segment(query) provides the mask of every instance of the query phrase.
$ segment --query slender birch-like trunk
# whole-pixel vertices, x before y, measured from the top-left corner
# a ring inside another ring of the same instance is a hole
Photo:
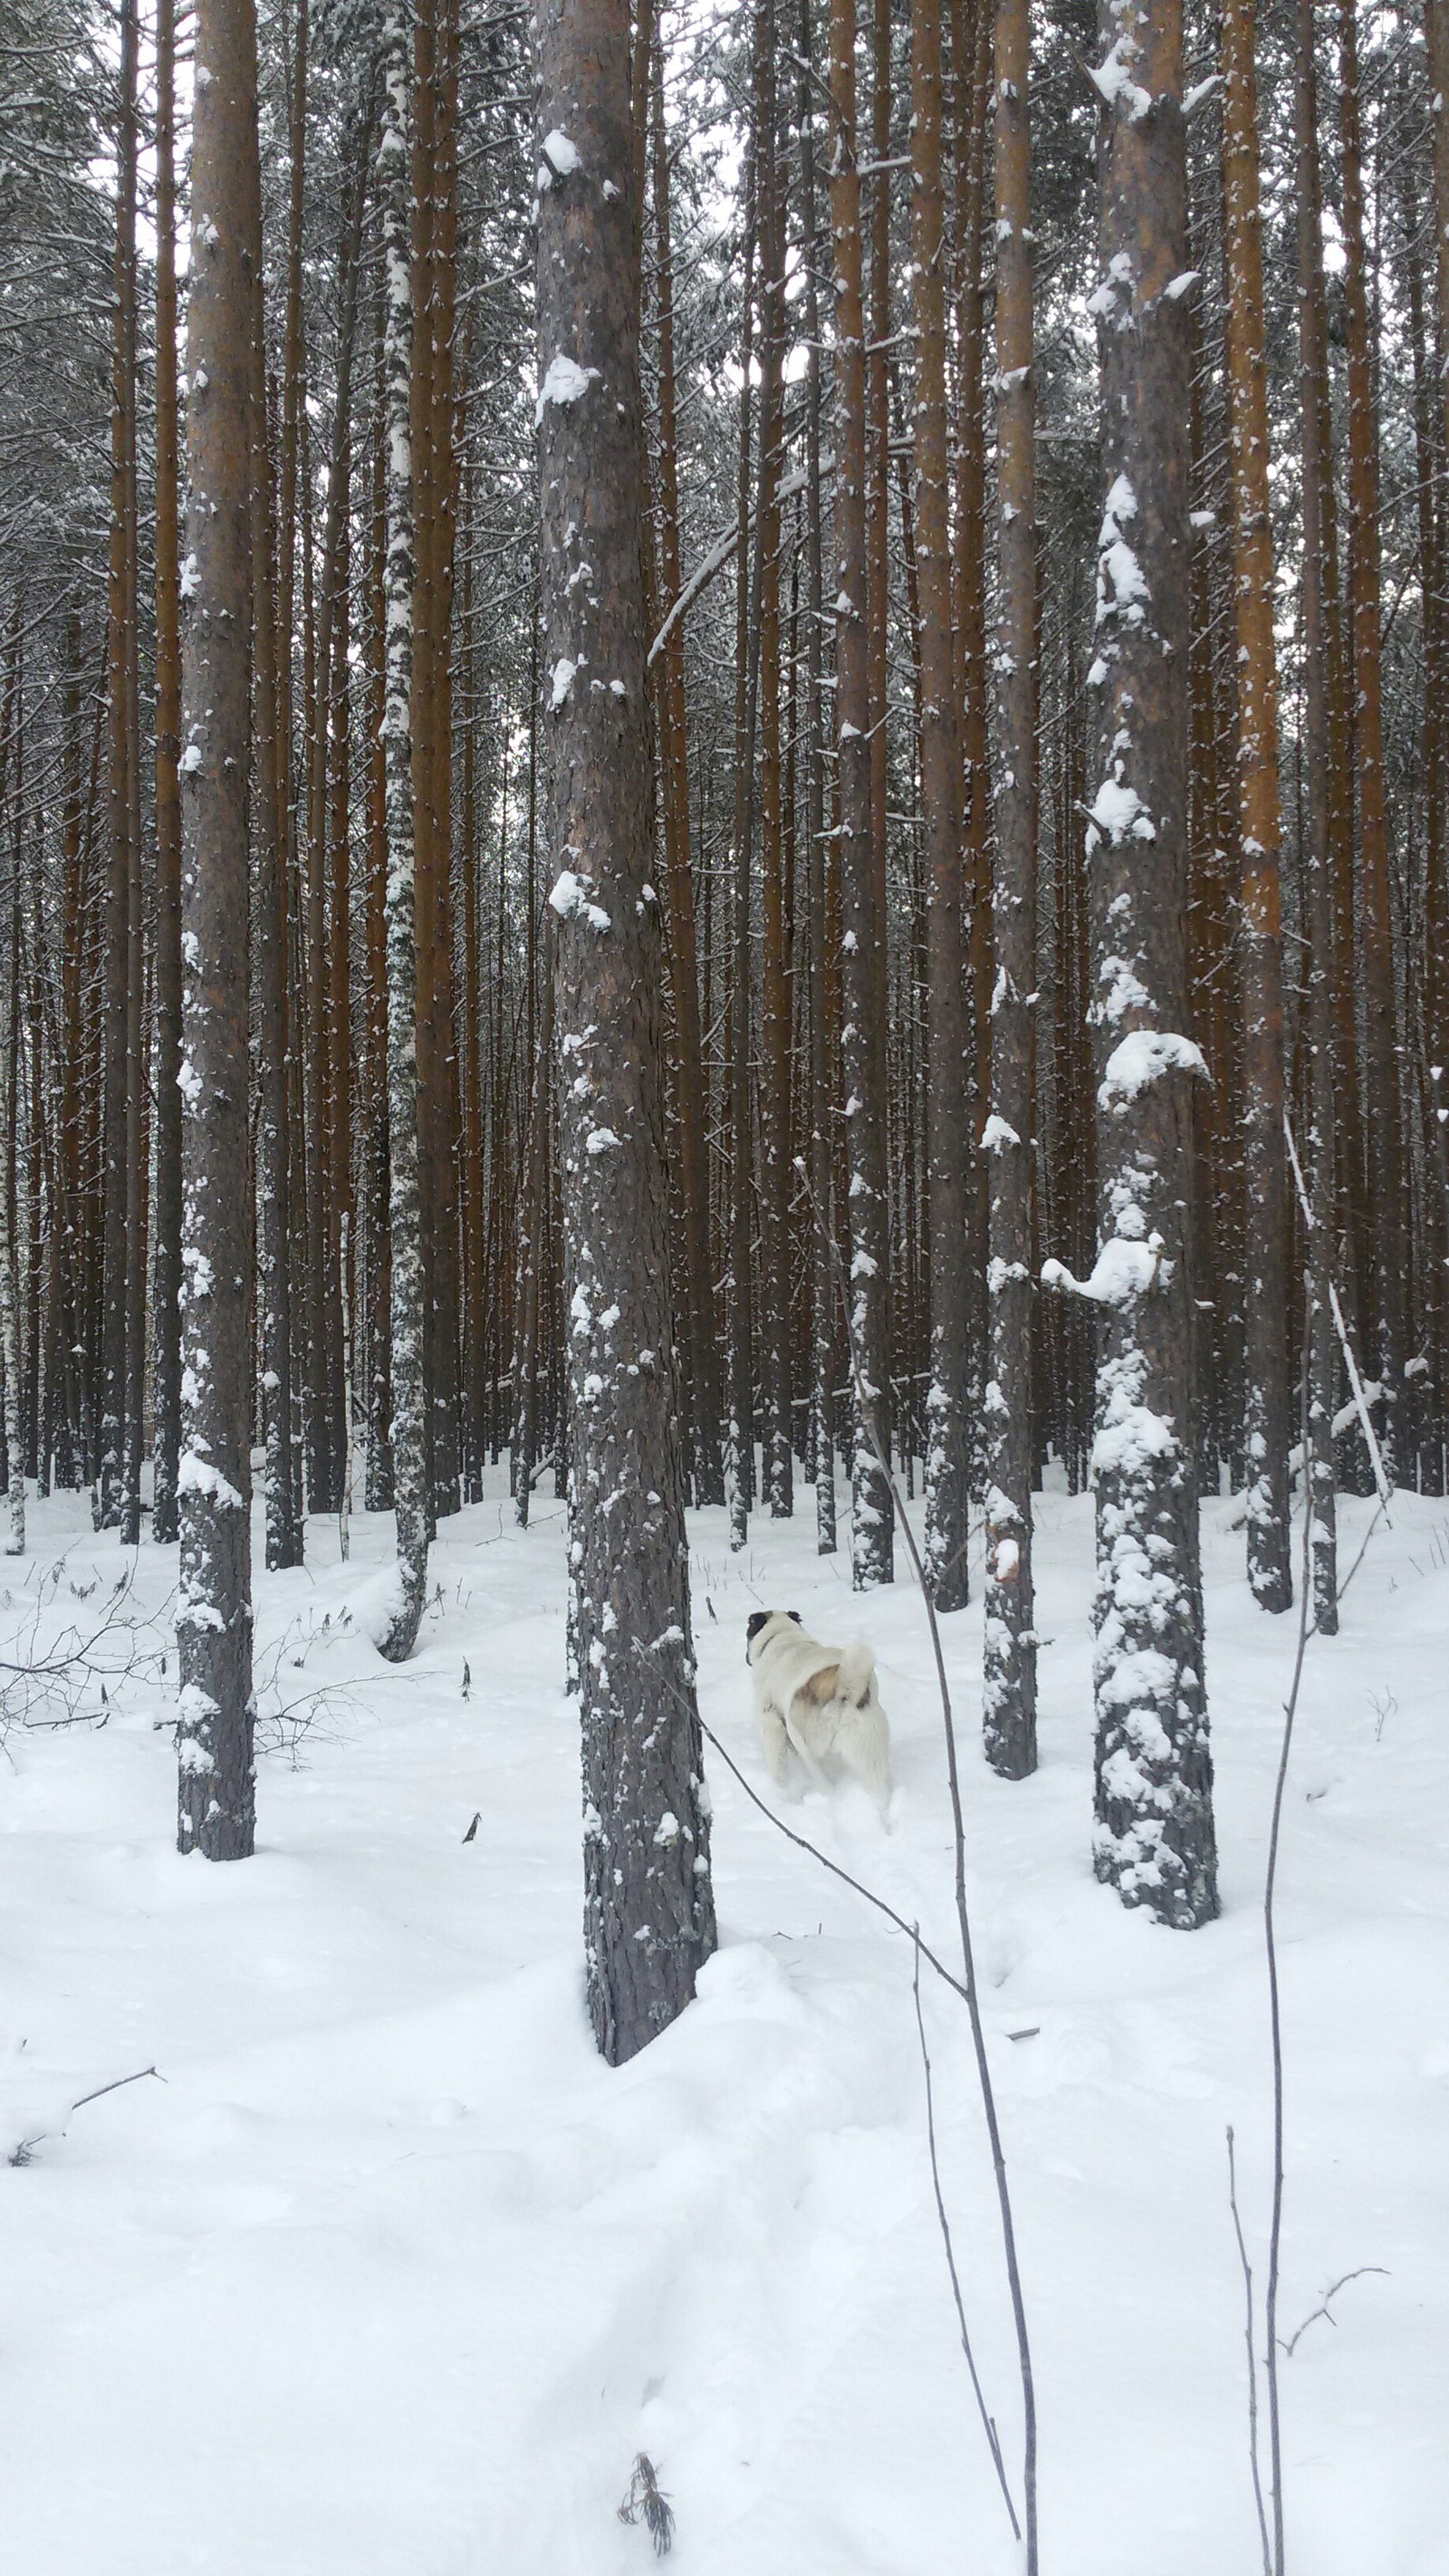
[[[1211,1920],[1218,1906],[1204,1671],[1186,1230],[1193,1083],[1205,1069],[1186,1027],[1186,826],[1189,405],[1181,0],[1105,0],[1098,19],[1104,56],[1092,74],[1104,102],[1099,159],[1102,278],[1093,299],[1100,331],[1106,495],[1098,547],[1097,653],[1088,678],[1099,699],[1099,768],[1088,833],[1095,957],[1100,1248],[1088,1292],[1102,1310],[1096,1417],[1096,1870],[1124,1899],[1181,1928]]]
[[[995,19],[996,391],[999,618],[994,660],[999,753],[993,917],[995,970],[991,1008],[991,1113],[981,1136],[989,1167],[988,1273],[989,1359],[984,1405],[986,1444],[983,1721],[986,1757],[1005,1777],[1022,1778],[1036,1767],[1036,1662],[1032,1569],[1032,1287],[1035,1136],[1037,563],[1032,251],[1030,225],[1030,0],[997,0]]]
[[[250,664],[254,207],[259,203],[256,45],[251,0],[198,0],[188,308],[185,556],[182,568],[182,1183],[182,1441],[178,1483],[181,1513],[179,1776],[179,1848],[222,1861],[252,1852],[255,1810],[250,1573],[251,1217],[248,1188],[249,847],[248,766]]]
[[[424,1352],[424,1282],[420,1228],[412,728],[412,609],[414,570],[410,390],[414,324],[409,221],[410,44],[407,18],[394,6],[384,24],[382,44],[384,97],[378,167],[384,243],[387,484],[385,737],[387,858],[386,926],[391,1366],[391,1448],[397,1540],[398,1599],[379,1648],[389,1661],[404,1662],[413,1652],[424,1606],[430,1519]]]

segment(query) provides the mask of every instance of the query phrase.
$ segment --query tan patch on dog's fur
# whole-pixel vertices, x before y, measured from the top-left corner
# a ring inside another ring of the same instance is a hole
[[[828,1705],[836,1695],[839,1667],[838,1662],[819,1669],[800,1685],[794,1695],[796,1700],[814,1708],[822,1708]]]

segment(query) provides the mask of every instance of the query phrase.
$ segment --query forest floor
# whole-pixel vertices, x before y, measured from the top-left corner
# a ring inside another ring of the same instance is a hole
[[[958,2343],[932,2191],[909,1942],[764,1820],[717,1758],[709,1762],[721,1947],[683,2020],[621,2072],[596,2060],[582,2005],[577,1744],[562,1690],[563,1506],[544,1494],[526,1536],[496,1498],[445,1525],[417,1660],[388,1670],[365,1638],[391,1524],[311,1525],[309,1569],[258,1582],[263,1725],[257,1857],[225,1868],[175,1854],[169,1595],[176,1554],[95,1537],[77,1497],[32,1508],[32,1557],[0,1572],[0,1689],[11,1720],[0,1760],[0,2436],[0,2528],[7,2565],[52,2576],[621,2576],[652,2564],[647,2536],[615,2518],[641,2448],[674,2502],[679,2576],[1003,2576],[1018,2565]],[[1250,2576],[1262,2564],[1249,2477],[1243,2288],[1228,2203],[1225,2129],[1235,2127],[1243,2224],[1260,2285],[1269,2209],[1269,2058],[1260,1906],[1273,1775],[1298,1623],[1253,1609],[1226,1500],[1203,1514],[1224,1916],[1193,1936],[1127,1914],[1090,1874],[1090,1503],[1050,1491],[1040,1502],[1041,1770],[1022,1786],[994,1780],[978,1757],[980,1603],[945,1629],[965,1762],[969,1870],[988,2037],[1015,2203],[1040,2402],[1042,2576]],[[1310,1643],[1284,1822],[1279,1903],[1286,2056],[1287,2175],[1281,2307],[1286,2509],[1290,2576],[1443,2576],[1449,2565],[1449,1503],[1407,1498],[1374,1533],[1335,1641]],[[690,1522],[703,1715],[763,1791],[742,1647],[751,1608],[795,1607],[816,1634],[876,1643],[899,1783],[888,1834],[853,1788],[784,1811],[952,1959],[952,1857],[940,1720],[919,1593],[851,1597],[846,1557],[815,1558],[812,1497],[732,1557],[719,1513]],[[981,2376],[1016,2478],[1019,2411],[992,2182],[963,2008],[929,1975],[924,1992],[945,2190]],[[78,1700],[11,1671],[111,1622]],[[1345,1567],[1371,1507],[1343,1505]]]

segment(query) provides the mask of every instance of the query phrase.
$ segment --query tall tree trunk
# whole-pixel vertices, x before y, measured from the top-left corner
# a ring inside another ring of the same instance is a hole
[[[852,1580],[856,1590],[893,1579],[893,1509],[888,1479],[876,1451],[889,1455],[889,1289],[884,1046],[877,961],[886,928],[878,904],[872,822],[866,501],[867,421],[855,71],[856,0],[830,0],[832,140],[830,191],[835,263],[835,356],[838,439],[835,508],[837,567],[837,720],[842,936],[842,1070],[849,1178],[850,1332],[858,1378],[852,1478]]]
[[[430,1511],[424,1356],[425,1294],[420,1221],[413,797],[413,627],[414,545],[411,444],[411,381],[414,329],[409,224],[410,49],[406,19],[393,7],[382,30],[384,102],[378,170],[386,280],[385,355],[387,382],[386,747],[389,1222],[391,1350],[391,1448],[397,1539],[398,1600],[378,1645],[389,1661],[404,1662],[415,1646],[425,1599]]]
[[[983,1135],[990,1174],[988,1297],[990,1352],[985,1406],[987,1454],[983,1714],[986,1757],[1005,1777],[1023,1778],[1036,1766],[1036,1677],[1031,1548],[1033,1183],[1035,1152],[1037,553],[1032,251],[1030,225],[1030,0],[997,0],[995,23],[996,386],[999,614],[995,668],[1000,777],[996,800],[995,973],[991,1011],[991,1115]]]
[[[157,0],[155,395],[156,399],[156,521],[155,566],[156,661],[155,1046],[156,1148],[154,1298],[154,1471],[152,1536],[159,1543],[172,1543],[179,1533],[176,1487],[180,1430],[181,1097],[178,1085],[181,1035],[180,861],[180,650],[178,564],[178,442],[176,332],[174,114],[175,0]]]
[[[821,494],[821,390],[819,268],[822,252],[817,212],[811,0],[800,0],[798,124],[800,135],[806,353],[807,755],[806,807],[809,964],[809,1144],[807,1169],[816,1221],[811,1230],[811,1445],[816,1501],[817,1552],[834,1554],[837,1543],[834,1468],[835,1285],[830,1247],[832,1154],[829,1127],[831,1044],[827,939],[829,845],[825,824],[823,713],[823,548]]]
[[[1399,1059],[1383,739],[1378,437],[1369,323],[1357,35],[1357,0],[1339,0],[1345,330],[1348,380],[1349,526],[1355,765],[1357,781],[1365,1050],[1367,1244],[1358,1263],[1375,1371],[1386,1392],[1386,1452],[1398,1481],[1414,1481],[1403,1405],[1405,1244]]]
[[[928,1008],[927,1113],[930,1365],[925,1472],[925,1560],[927,1581],[938,1612],[958,1609],[968,1600],[969,1446],[967,1428],[968,1311],[965,1255],[967,1146],[962,930],[962,778],[952,618],[942,167],[942,39],[939,0],[917,0],[912,19],[912,247],[917,366],[915,406],[916,564],[920,606],[922,863],[925,876]]]
[[[1098,1156],[1102,1243],[1090,1288],[1102,1309],[1096,1432],[1096,1870],[1131,1905],[1144,1904],[1165,1923],[1189,1928],[1214,1917],[1218,1905],[1203,1653],[1186,1229],[1192,1086],[1203,1060],[1187,1036],[1185,955],[1188,527],[1188,327],[1183,292],[1168,293],[1187,270],[1181,0],[1107,0],[1098,17],[1104,57],[1094,76],[1104,97],[1100,158],[1100,328],[1106,497],[1098,551],[1097,658],[1088,677],[1100,693],[1099,768],[1089,831],[1098,1023]]]
[[[762,295],[760,476],[757,503],[759,581],[760,833],[762,915],[761,1071],[760,1075],[761,1321],[760,1340],[764,1402],[763,1491],[774,1519],[793,1512],[789,1209],[792,1173],[790,1141],[790,986],[786,954],[785,834],[782,802],[780,549],[781,511],[778,495],[783,449],[785,178],[775,73],[776,31],[774,0],[763,0],[756,98],[756,141],[760,172]]]
[[[122,0],[111,416],[111,468],[108,582],[109,860],[105,909],[103,1095],[102,1404],[99,1509],[101,1526],[121,1526],[126,1518],[127,1286],[128,1148],[127,1071],[132,846],[139,824],[139,732],[137,720],[136,443],[136,249],[138,8],[135,0]]]
[[[1332,1424],[1339,1365],[1329,1296],[1335,1247],[1335,1138],[1333,906],[1331,820],[1329,650],[1326,613],[1329,570],[1324,496],[1331,488],[1332,461],[1327,446],[1327,351],[1319,180],[1314,0],[1298,0],[1295,102],[1299,342],[1302,400],[1302,602],[1304,681],[1304,886],[1308,951],[1309,1153],[1313,1223],[1307,1242],[1309,1326],[1309,1456],[1305,1466],[1311,1523],[1311,1574],[1315,1628],[1334,1635],[1338,1627],[1335,1470]]]
[[[188,330],[186,558],[183,570],[182,776],[183,1116],[183,1334],[180,1599],[179,1848],[222,1861],[252,1852],[255,1812],[250,1575],[250,1193],[238,1180],[248,1169],[248,751],[252,498],[251,436],[254,210],[259,201],[255,29],[249,0],[198,0]]]
[[[1246,1248],[1246,1436],[1249,1582],[1261,1608],[1282,1612],[1292,1600],[1288,1467],[1291,1421],[1285,1172],[1277,672],[1274,636],[1274,583],[1254,26],[1249,0],[1225,0],[1222,25],[1227,363],[1233,500],[1238,702],[1238,801],[1242,849],[1240,946],[1244,1032],[1244,1178],[1249,1219]]]
[[[551,687],[548,828],[563,864],[550,900],[558,916],[557,1013],[563,1067],[561,1121],[573,1458],[571,1528],[584,1742],[586,1946],[590,2009],[600,2050],[611,2064],[630,2057],[681,2011],[716,1940],[693,1676],[671,1315],[668,1199],[664,1172],[658,1000],[664,940],[658,905],[645,897],[653,834],[639,507],[644,465],[639,355],[640,245],[631,175],[628,18],[621,0],[546,0],[539,12],[540,128],[553,180],[540,201],[538,258],[543,606]]]
[[[721,1393],[709,1233],[707,1129],[699,999],[695,904],[690,845],[688,751],[682,625],[676,620],[663,649],[658,695],[663,826],[678,1054],[680,1187],[684,1213],[690,1362],[689,1411],[696,1499],[707,1506],[724,1502],[720,1445]],[[682,584],[679,526],[669,145],[665,123],[662,48],[652,48],[652,169],[658,269],[660,597],[666,608],[678,597]]]

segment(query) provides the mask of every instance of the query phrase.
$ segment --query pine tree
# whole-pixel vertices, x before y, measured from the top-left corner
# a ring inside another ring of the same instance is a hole
[[[547,0],[538,13],[540,170],[538,291],[543,607],[548,723],[548,838],[559,869],[550,900],[558,919],[556,971],[571,1450],[570,1537],[584,1757],[586,1950],[590,2009],[600,2050],[611,2064],[630,2057],[684,2008],[715,1935],[692,1658],[670,1294],[669,1219],[663,1157],[659,990],[664,932],[651,882],[652,807],[640,514],[644,459],[639,353],[640,248],[626,12],[619,0]]]
[[[1095,959],[1101,1248],[1088,1290],[1102,1308],[1096,1427],[1096,1864],[1098,1875],[1169,1924],[1194,1927],[1217,1913],[1191,1392],[1187,1207],[1192,1085],[1205,1068],[1184,1030],[1188,579],[1188,330],[1181,9],[1178,0],[1108,1],[1098,16],[1103,58],[1091,74],[1101,96],[1099,317],[1106,493],[1098,546],[1097,655],[1088,678],[1098,697],[1099,773],[1088,832]]]
[[[995,660],[999,763],[996,809],[997,864],[993,911],[995,971],[991,1003],[991,1113],[981,1139],[988,1161],[990,1199],[987,1286],[990,1343],[984,1411],[987,1451],[983,1712],[986,1757],[1006,1777],[1026,1777],[1036,1763],[1036,1679],[1032,1563],[1032,1264],[1035,1139],[1037,556],[1032,254],[1030,225],[1029,0],[997,0],[995,27],[995,106],[997,489],[1000,604]]]
[[[250,1209],[241,1178],[248,1164],[248,799],[253,269],[257,142],[255,30],[249,0],[198,0],[188,308],[185,555],[182,567],[182,1157],[183,1332],[180,1603],[179,1846],[221,1861],[250,1854],[255,1807],[250,1569]]]
[[[385,22],[382,43],[384,99],[378,166],[384,240],[387,498],[385,739],[387,866],[386,917],[391,1443],[399,1595],[379,1648],[390,1661],[404,1662],[413,1652],[424,1605],[431,1510],[424,1364],[425,1290],[420,1219],[412,732],[414,547],[410,399],[414,319],[409,231],[410,50],[406,17],[394,8]]]

